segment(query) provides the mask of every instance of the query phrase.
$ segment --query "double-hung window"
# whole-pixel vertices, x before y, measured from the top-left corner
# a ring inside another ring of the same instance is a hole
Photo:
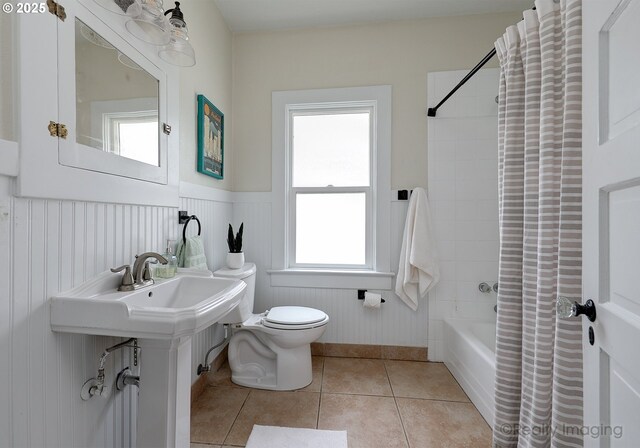
[[[390,87],[374,87],[284,92],[274,92],[273,105],[273,227],[274,231],[272,285],[286,286],[341,287],[383,287],[390,283],[388,243],[389,236],[390,106]]]
[[[369,104],[343,103],[326,106],[302,106],[291,108],[289,112],[290,138],[288,144],[289,167],[288,210],[289,225],[288,232],[288,267],[359,269],[372,268],[373,242],[373,167],[375,159],[372,135],[372,120],[373,108]]]

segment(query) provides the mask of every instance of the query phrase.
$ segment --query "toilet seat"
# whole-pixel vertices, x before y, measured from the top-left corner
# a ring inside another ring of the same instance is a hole
[[[325,324],[329,317],[322,311],[312,308],[296,306],[282,306],[280,307],[275,307],[268,311],[262,320],[262,325],[268,328],[290,330],[298,330],[318,327]]]

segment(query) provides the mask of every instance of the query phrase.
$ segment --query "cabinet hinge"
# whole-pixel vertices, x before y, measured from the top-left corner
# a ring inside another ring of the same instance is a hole
[[[54,0],[47,0],[47,5],[50,13],[56,16],[61,20],[63,21],[65,20],[67,16],[66,15],[65,8]]]
[[[59,137],[65,139],[66,139],[68,132],[66,126],[66,125],[52,121],[51,120],[48,126],[48,129],[52,137]]]
[[[163,123],[163,131],[166,135],[170,135],[171,131],[171,126],[169,124],[165,123]]]

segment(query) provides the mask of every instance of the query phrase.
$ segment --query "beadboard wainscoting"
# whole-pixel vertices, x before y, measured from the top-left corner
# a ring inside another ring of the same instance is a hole
[[[1,395],[10,399],[0,401],[0,446],[23,447],[135,447],[136,390],[132,386],[123,392],[117,392],[114,386],[115,376],[125,366],[133,366],[131,350],[126,348],[109,357],[106,370],[109,395],[82,402],[79,390],[87,379],[96,376],[99,356],[105,348],[122,340],[117,338],[76,335],[51,332],[49,316],[49,297],[78,285],[108,268],[131,262],[135,254],[146,250],[162,248],[166,238],[176,234],[178,226],[174,208],[18,198],[11,195],[13,181],[0,177],[0,342],[0,387],[4,389]]]
[[[386,301],[379,310],[364,309],[362,301],[357,300],[357,291],[352,289],[277,287],[272,287],[269,274],[265,271],[271,268],[271,221],[272,208],[267,194],[244,193],[236,193],[234,208],[233,221],[238,224],[244,222],[244,248],[246,260],[256,263],[258,270],[256,285],[255,311],[265,310],[275,306],[290,305],[308,306],[324,310],[331,319],[320,342],[427,347],[428,308],[426,299],[421,300],[418,312],[411,311],[392,291],[374,291],[382,294]],[[391,271],[397,270],[402,237],[408,201],[395,201],[391,202]],[[397,197],[394,191],[392,197]]]
[[[49,321],[49,297],[78,285],[108,268],[131,262],[135,254],[150,250],[162,251],[168,238],[177,239],[183,235],[177,219],[178,208],[21,198],[14,196],[14,180],[0,175],[0,395],[9,399],[0,401],[0,446],[23,447],[135,447],[137,395],[133,386],[122,392],[115,391],[115,376],[124,367],[133,365],[131,350],[125,348],[109,357],[107,368],[108,397],[80,400],[81,385],[96,374],[98,358],[105,348],[122,340],[117,338],[52,333]],[[321,342],[427,347],[428,309],[425,299],[417,312],[413,312],[390,291],[380,291],[387,301],[379,311],[364,309],[354,290],[323,288],[272,288],[266,271],[271,265],[271,210],[270,193],[233,193],[181,184],[181,209],[198,216],[202,225],[202,233],[209,269],[224,267],[226,254],[226,232],[229,221],[236,226],[245,222],[244,248],[247,260],[258,265],[255,310],[264,310],[277,305],[299,305],[316,307],[327,312],[332,319]],[[196,369],[209,347],[223,340],[224,333],[221,325],[215,325],[194,336],[192,354],[192,384],[197,378]],[[391,205],[391,267],[397,268],[407,201],[393,201]],[[197,224],[192,223],[187,230],[188,236],[197,232]],[[210,355],[212,361],[222,350],[222,346]]]
[[[232,219],[233,213],[233,205],[229,195],[229,199],[216,201],[182,197],[181,201],[180,210],[186,210],[191,215],[196,215],[201,223],[201,236],[203,241],[209,269],[213,271],[225,266],[225,260],[228,250],[226,242],[227,228]],[[192,385],[197,379],[197,365],[204,362],[204,357],[209,348],[222,341],[224,337],[224,330],[222,325],[215,324],[193,336],[192,343],[192,372],[191,377]],[[191,221],[187,228],[187,236],[198,234],[198,226],[195,221]],[[225,347],[221,346],[213,351],[208,358],[210,363]],[[179,225],[178,238],[182,238],[183,225]],[[230,193],[220,193],[225,197]]]
[[[8,398],[0,401],[0,447],[134,447],[136,438],[137,391],[133,386],[117,393],[114,382],[117,374],[123,367],[134,365],[131,350],[126,348],[109,356],[106,368],[108,396],[84,402],[80,398],[80,390],[84,382],[97,374],[98,358],[105,348],[123,340],[116,338],[53,333],[50,328],[48,297],[78,285],[97,274],[112,267],[132,262],[135,254],[150,250],[162,252],[168,238],[178,239],[182,234],[177,208],[20,198],[13,195],[14,180],[0,175],[0,396]],[[232,218],[232,202],[199,201],[183,198],[181,208],[199,215],[209,266],[213,270],[224,265],[226,227]],[[215,325],[194,336],[192,350],[192,383],[197,379],[196,369],[209,347],[223,339],[222,326]],[[195,224],[187,233],[198,232]],[[222,348],[209,356],[212,361]]]

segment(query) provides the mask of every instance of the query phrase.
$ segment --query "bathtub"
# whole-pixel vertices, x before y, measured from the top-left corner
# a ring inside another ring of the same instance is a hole
[[[446,319],[444,325],[444,348],[443,357],[446,365],[489,425],[493,425],[494,413],[495,352],[496,329],[495,322],[482,322],[453,319]]]

